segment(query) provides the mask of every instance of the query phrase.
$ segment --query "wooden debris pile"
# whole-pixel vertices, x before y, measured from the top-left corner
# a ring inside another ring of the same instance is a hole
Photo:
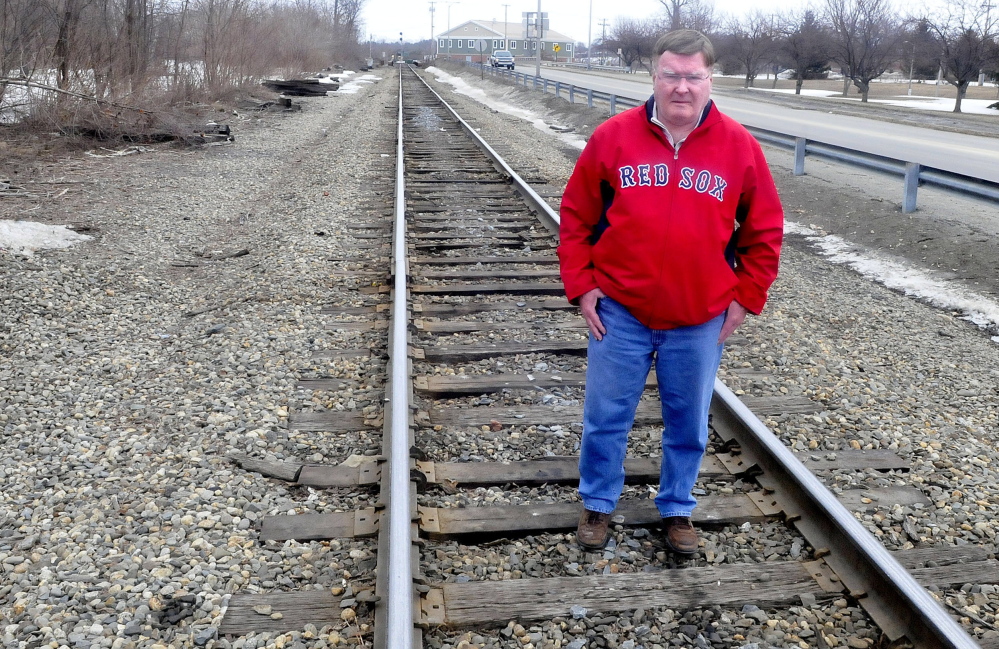
[[[287,96],[326,96],[327,92],[339,89],[339,82],[324,82],[317,78],[314,79],[280,80],[266,80],[261,84],[269,89]]]
[[[280,112],[288,112],[301,111],[302,107],[301,104],[295,103],[288,97],[282,97],[275,101],[263,101],[251,98],[243,99],[236,101],[237,110],[246,111],[254,111],[261,112],[265,111]]]
[[[234,142],[235,138],[232,134],[229,126],[210,122],[203,127],[194,130],[198,142],[202,143],[217,142]]]
[[[17,196],[23,196],[27,195],[23,188],[12,183],[10,179],[0,178],[0,197]]]

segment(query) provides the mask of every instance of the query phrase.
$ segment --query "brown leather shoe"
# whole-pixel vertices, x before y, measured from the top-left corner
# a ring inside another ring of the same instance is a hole
[[[696,553],[698,548],[698,537],[695,529],[687,517],[668,517],[662,519],[665,544],[668,549],[675,553],[685,555],[692,555]]]
[[[592,511],[584,509],[580,517],[576,533],[577,543],[583,550],[598,550],[605,547],[609,537],[608,531],[611,515]]]

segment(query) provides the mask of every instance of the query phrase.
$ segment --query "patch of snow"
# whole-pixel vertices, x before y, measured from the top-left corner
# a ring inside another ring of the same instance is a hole
[[[935,111],[952,112],[956,101],[955,96],[945,97],[908,96],[901,95],[896,99],[869,99],[869,103],[875,103],[913,109]],[[990,105],[996,103],[995,99],[982,100],[964,98],[962,102],[962,112],[974,114],[999,115],[999,110],[987,108]],[[842,91],[824,90],[811,90],[803,88],[801,92],[802,96],[825,97],[842,97]],[[788,94],[794,94],[794,89],[750,88],[755,91]],[[860,102],[860,96],[851,96],[843,99]]]
[[[812,89],[802,88],[800,94],[803,96],[824,97],[837,96],[842,94],[841,91],[831,90]],[[753,87],[749,90],[764,92],[768,92],[786,94],[794,94],[794,89],[777,89]]]
[[[941,278],[927,271],[911,265],[904,260],[879,253],[854,244],[834,235],[828,235],[798,223],[786,221],[784,233],[801,235],[834,263],[846,265],[866,277],[909,296],[915,297],[938,308],[963,313],[962,318],[991,333],[999,330],[999,303],[965,288],[958,283]],[[991,338],[999,343],[999,335]]]
[[[956,101],[956,97],[911,97],[901,96],[897,99],[871,99],[870,102],[923,110],[949,112],[953,111]],[[999,116],[999,110],[987,108],[990,105],[996,103],[995,99],[984,100],[963,98],[961,106],[962,113],[977,114]]]
[[[378,76],[370,74],[366,74],[346,82],[342,82],[336,94],[355,94],[364,86],[381,80],[382,78]]]
[[[35,222],[0,220],[0,250],[28,256],[40,250],[68,248],[78,243],[91,239],[92,237],[74,232],[64,225],[48,225]]]
[[[428,72],[435,75],[436,80],[451,85],[457,93],[464,95],[499,112],[523,119],[529,122],[534,126],[550,135],[554,135],[564,142],[580,150],[584,148],[586,140],[577,135],[554,132],[549,123],[531,111],[489,96],[484,90],[471,86],[462,78],[453,76],[438,68],[432,66],[427,68]]]

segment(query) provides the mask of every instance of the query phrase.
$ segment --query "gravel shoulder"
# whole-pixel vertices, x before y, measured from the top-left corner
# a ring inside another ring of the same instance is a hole
[[[340,592],[372,581],[373,541],[339,541],[287,544],[258,541],[259,520],[266,515],[350,510],[365,506],[369,493],[329,493],[323,498],[237,468],[226,456],[235,451],[280,461],[340,463],[350,456],[376,453],[379,437],[320,436],[288,429],[288,413],[322,409],[374,411],[365,388],[382,380],[384,364],[368,358],[334,364],[313,359],[314,352],[366,346],[364,334],[324,331],[323,305],[361,303],[356,278],[335,279],[352,249],[346,226],[363,211],[357,204],[372,191],[361,179],[379,174],[383,159],[378,144],[394,118],[394,86],[379,82],[353,95],[303,100],[303,112],[228,119],[238,133],[235,145],[181,150],[165,146],[131,157],[49,159],[22,171],[18,181],[72,181],[62,196],[37,200],[5,199],[0,218],[71,224],[94,239],[74,248],[23,257],[0,252],[0,603],[0,643],[6,648],[57,646],[92,648],[231,646],[215,637],[230,593],[309,589]],[[324,634],[370,639],[371,616],[361,606]],[[336,393],[297,389],[297,379],[318,375],[347,379],[357,387]]]

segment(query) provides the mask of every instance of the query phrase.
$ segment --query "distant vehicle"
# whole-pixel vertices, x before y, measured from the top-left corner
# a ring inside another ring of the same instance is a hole
[[[508,51],[502,50],[498,50],[493,52],[489,59],[489,63],[492,67],[501,68],[507,68],[511,70],[515,69],[515,63],[513,55]]]

